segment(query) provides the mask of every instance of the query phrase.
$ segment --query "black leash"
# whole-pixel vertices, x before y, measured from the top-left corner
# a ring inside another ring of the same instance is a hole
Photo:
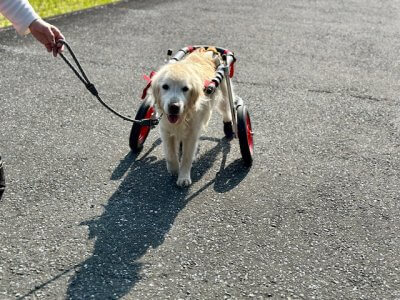
[[[71,55],[75,63],[79,70],[79,72],[63,54],[59,53],[62,58],[75,74],[82,82],[92,95],[96,97],[100,103],[110,111],[122,119],[130,122],[137,123],[143,126],[150,126],[154,127],[154,126],[158,125],[160,118],[155,119],[151,119],[135,120],[122,115],[113,109],[102,100],[98,93],[98,92],[93,83],[90,82],[80,64],[74,53],[68,43],[64,40],[60,40],[56,43],[61,43],[67,48]]]

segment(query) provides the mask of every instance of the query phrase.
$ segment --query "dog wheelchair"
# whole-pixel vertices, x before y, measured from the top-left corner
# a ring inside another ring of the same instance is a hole
[[[253,135],[250,116],[248,111],[241,98],[237,96],[233,96],[231,80],[234,74],[234,64],[236,59],[231,51],[219,47],[203,46],[189,46],[179,50],[173,57],[172,51],[168,49],[168,63],[173,63],[179,61],[192,52],[197,49],[202,48],[206,50],[210,49],[214,49],[219,53],[222,58],[222,62],[217,66],[214,78],[209,82],[205,83],[204,92],[207,95],[212,95],[219,87],[224,79],[227,87],[232,120],[232,122],[224,123],[224,133],[227,138],[237,138],[239,142],[241,154],[244,164],[248,167],[252,166],[254,152]],[[144,76],[148,83],[143,91],[142,98],[142,102],[135,116],[135,120],[143,120],[143,122],[135,122],[132,127],[129,139],[129,145],[133,153],[139,153],[142,149],[151,129],[155,127],[159,118],[155,109],[153,99],[147,96],[147,91],[151,84],[151,78],[155,73],[151,72],[150,77]],[[144,121],[149,120],[149,122]]]

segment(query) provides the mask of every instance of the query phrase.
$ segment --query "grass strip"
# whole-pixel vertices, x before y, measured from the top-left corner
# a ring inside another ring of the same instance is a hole
[[[72,12],[81,10],[97,6],[116,2],[119,0],[62,0],[64,1],[56,0],[29,0],[32,6],[39,15],[43,18],[45,18]],[[0,28],[6,27],[12,25],[7,19],[0,15]]]

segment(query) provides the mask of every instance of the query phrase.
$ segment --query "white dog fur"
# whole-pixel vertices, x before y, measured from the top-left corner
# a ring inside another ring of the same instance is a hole
[[[163,65],[152,80],[152,92],[158,112],[163,114],[160,123],[160,129],[164,155],[166,160],[168,170],[171,174],[178,175],[177,185],[183,187],[192,184],[191,173],[192,163],[195,157],[201,132],[206,128],[211,116],[212,110],[216,106],[221,114],[224,122],[231,122],[231,115],[226,85],[224,81],[213,95],[207,96],[204,92],[204,85],[206,81],[210,81],[215,75],[216,64],[219,59],[213,51],[206,51],[202,49],[193,52],[180,61]],[[182,143],[182,154],[179,158],[179,147]]]

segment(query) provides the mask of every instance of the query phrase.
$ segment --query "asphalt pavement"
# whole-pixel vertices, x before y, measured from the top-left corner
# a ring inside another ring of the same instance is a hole
[[[150,1],[128,1],[53,18],[49,21],[60,28],[104,100],[117,110],[133,117],[140,104],[140,95],[146,83],[141,77],[163,65],[167,50],[195,44],[217,45],[232,50],[238,59],[233,80],[236,93],[242,97],[250,112],[254,132],[255,154],[253,167],[248,169],[242,164],[238,140],[229,141],[224,138],[221,117],[216,113],[202,137],[199,157],[192,170],[193,185],[186,189],[176,188],[175,181],[167,172],[157,128],[152,130],[140,156],[131,154],[128,141],[131,125],[111,114],[98,103],[61,59],[52,57],[30,36],[21,38],[12,29],[0,30],[0,153],[5,163],[7,189],[0,205],[0,299],[400,299],[400,133],[399,88],[400,10],[399,1],[354,0],[344,1],[318,0]]]

